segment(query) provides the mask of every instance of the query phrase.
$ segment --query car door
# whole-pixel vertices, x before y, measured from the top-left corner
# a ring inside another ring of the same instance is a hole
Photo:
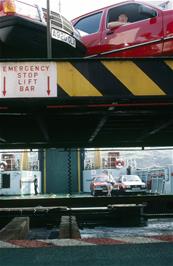
[[[98,54],[101,50],[100,51],[101,45],[100,47],[102,32],[102,25],[103,13],[105,13],[101,10],[102,11],[95,12],[79,18],[79,19],[72,21],[73,24],[76,30],[80,33],[82,41],[87,48],[87,55],[94,54]]]
[[[130,4],[119,5],[112,8],[107,8],[107,14],[105,18],[105,29],[103,30],[101,44],[102,56],[123,56],[127,57],[131,56],[134,57],[153,56],[162,54],[163,44],[163,22],[162,13],[159,9],[155,9],[145,5],[137,3],[128,3]],[[108,25],[114,20],[117,20],[119,15],[126,14],[128,17],[128,22],[120,26],[116,26],[110,29]]]
[[[164,42],[163,55],[167,55],[165,56],[172,55],[173,53],[173,18],[172,20],[173,16],[173,11],[172,9],[170,10],[163,11],[164,31]]]

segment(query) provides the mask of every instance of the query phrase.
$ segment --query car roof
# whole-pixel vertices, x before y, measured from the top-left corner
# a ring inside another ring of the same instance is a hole
[[[83,17],[84,16],[88,16],[95,13],[103,11],[105,9],[110,8],[116,6],[123,5],[121,4],[136,3],[143,4],[148,6],[153,7],[157,9],[162,10],[158,7],[157,7],[145,2],[146,1],[130,0],[126,0],[128,1],[124,1],[113,4],[106,6],[103,7],[92,11],[87,13],[82,14],[82,15],[77,17],[71,20],[73,21],[77,20]]]

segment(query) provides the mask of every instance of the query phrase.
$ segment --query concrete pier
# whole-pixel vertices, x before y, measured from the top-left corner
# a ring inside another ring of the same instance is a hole
[[[11,240],[16,240],[25,239],[29,232],[29,217],[16,217],[4,227],[0,230],[0,240],[6,241]]]
[[[59,229],[59,238],[62,239],[69,239],[73,238],[71,239],[81,238],[80,233],[76,219],[76,217],[74,216],[63,216],[62,215],[60,224]]]

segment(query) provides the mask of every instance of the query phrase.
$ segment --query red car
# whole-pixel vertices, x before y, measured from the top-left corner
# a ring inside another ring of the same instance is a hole
[[[142,57],[172,55],[173,53],[173,10],[163,10],[147,3],[131,0],[99,9],[74,19],[72,22],[75,28],[80,32],[83,42],[87,48],[87,56],[92,57],[96,56],[111,57]],[[127,23],[112,23],[118,20],[122,14],[127,17]]]
[[[97,176],[93,178],[92,182],[90,184],[91,195],[95,196],[102,195],[108,195],[111,188],[110,186],[111,186],[110,182],[108,180],[108,176],[107,176],[103,174],[98,176]]]

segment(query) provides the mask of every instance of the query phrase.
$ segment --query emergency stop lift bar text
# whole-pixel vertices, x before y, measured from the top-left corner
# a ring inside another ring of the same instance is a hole
[[[1,98],[16,97],[23,97],[21,98],[30,97],[57,97],[57,81],[56,64],[52,63],[43,63],[45,62],[38,63],[34,63],[11,63],[10,64],[6,63],[0,65],[1,69]]]

